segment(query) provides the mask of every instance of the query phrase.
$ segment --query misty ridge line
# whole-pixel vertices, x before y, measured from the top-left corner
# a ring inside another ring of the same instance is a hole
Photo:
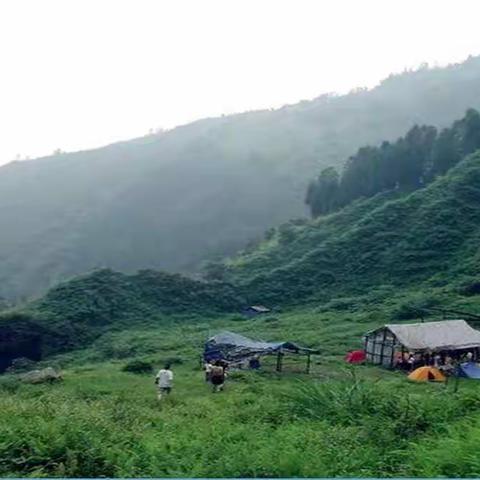
[[[230,119],[256,113],[260,114],[262,113],[280,111],[284,109],[294,108],[299,105],[309,102],[327,102],[352,95],[368,93],[379,87],[385,82],[394,77],[411,74],[417,72],[428,70],[438,70],[458,67],[462,63],[451,63],[441,66],[438,61],[430,64],[427,62],[421,62],[417,67],[409,68],[405,67],[400,73],[392,73],[387,77],[378,81],[376,84],[370,87],[352,87],[349,91],[344,93],[334,92],[326,92],[318,95],[310,99],[301,99],[297,101],[286,103],[280,106],[267,108],[255,108],[243,110],[239,112],[228,113],[209,116],[205,116],[170,127],[150,127],[144,135],[130,137],[84,148],[69,150],[57,147],[49,154],[32,155],[28,154],[23,155],[19,153],[11,160],[4,163],[0,164],[0,168],[9,164],[23,161],[39,160],[55,156],[69,154],[77,154],[116,146],[149,138],[153,140],[183,128],[187,128],[195,125],[200,122]],[[472,55],[466,60],[475,58]]]
[[[163,132],[90,150],[45,157],[37,161],[19,162],[0,167],[0,297],[17,302],[40,295],[59,282],[97,268],[108,268],[128,274],[146,268],[199,276],[210,262],[216,262],[260,241],[268,230],[292,219],[309,216],[304,201],[309,182],[328,166],[341,171],[346,161],[361,147],[395,141],[415,125],[431,125],[439,129],[450,125],[470,108],[480,108],[480,58],[472,57],[464,63],[443,68],[423,68],[388,77],[377,87],[339,96],[326,95],[290,106],[201,120]]]

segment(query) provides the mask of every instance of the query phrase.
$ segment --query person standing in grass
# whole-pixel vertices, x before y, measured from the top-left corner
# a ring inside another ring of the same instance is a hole
[[[210,371],[210,380],[212,384],[213,388],[213,393],[220,392],[218,391],[223,391],[224,387],[225,379],[225,368],[220,360],[213,365]]]
[[[160,370],[156,376],[155,381],[158,387],[158,400],[161,400],[163,394],[170,394],[172,389],[173,379],[173,373],[171,370],[171,364],[166,364],[164,368]]]
[[[210,381],[210,376],[213,365],[213,361],[212,360],[208,360],[210,361],[205,362],[204,366],[205,374],[205,381],[208,382]]]

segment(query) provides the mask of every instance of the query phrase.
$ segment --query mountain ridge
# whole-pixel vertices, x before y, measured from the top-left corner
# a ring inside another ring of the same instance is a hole
[[[106,332],[126,330],[146,324],[151,327],[165,325],[177,320],[192,324],[199,318],[220,318],[243,319],[239,315],[245,306],[259,302],[276,309],[315,308],[333,304],[347,309],[352,299],[368,298],[373,304],[414,291],[427,297],[427,303],[436,300],[431,297],[433,291],[445,298],[477,295],[479,281],[480,234],[480,149],[428,185],[413,192],[384,192],[371,198],[355,201],[338,212],[309,221],[295,221],[282,225],[258,246],[230,260],[220,281],[196,281],[180,275],[147,270],[131,275],[104,269],[59,284],[39,299],[14,310],[0,314],[0,348],[5,367],[14,358],[23,356],[32,357],[85,347]]]
[[[203,262],[233,254],[270,227],[305,214],[304,196],[307,182],[325,166],[340,166],[359,146],[396,138],[415,123],[429,123],[439,127],[447,125],[470,107],[480,107],[480,58],[473,58],[461,64],[446,68],[426,69],[390,77],[374,89],[337,97],[325,96],[276,110],[265,110],[197,121],[162,134],[104,146],[99,149],[59,155],[0,167],[0,296],[16,301],[41,294],[58,282],[96,268],[110,268],[128,273],[147,268],[190,273],[197,271]]]

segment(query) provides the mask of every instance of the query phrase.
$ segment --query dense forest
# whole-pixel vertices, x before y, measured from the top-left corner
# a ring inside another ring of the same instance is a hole
[[[168,131],[90,151],[57,154],[47,158],[10,163],[0,168],[0,295],[13,303],[40,294],[60,281],[96,268],[110,268],[128,273],[149,268],[188,273],[198,272],[204,262],[232,254],[263,235],[265,230],[306,213],[304,199],[308,181],[325,167],[341,168],[348,156],[364,145],[376,145],[383,141],[392,142],[415,124],[445,128],[471,108],[480,108],[480,58],[471,58],[464,63],[444,68],[423,68],[389,77],[372,90],[359,89],[343,96],[327,95],[275,110],[260,111],[203,120]],[[363,194],[363,187],[352,196]]]
[[[306,201],[313,217],[330,213],[341,208],[360,197],[368,198],[378,193],[394,190],[408,191],[416,189],[444,174],[462,158],[480,148],[480,115],[477,110],[469,109],[461,120],[456,121],[450,128],[444,128],[439,133],[434,126],[413,126],[406,135],[393,142],[384,141],[379,147],[366,146],[359,149],[357,153],[348,159],[340,176],[334,167],[325,168],[318,177],[308,187]]]

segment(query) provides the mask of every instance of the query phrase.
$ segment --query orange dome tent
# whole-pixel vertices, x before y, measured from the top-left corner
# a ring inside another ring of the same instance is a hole
[[[408,379],[414,381],[418,382],[422,382],[433,381],[442,382],[446,381],[446,378],[441,371],[434,367],[424,366],[425,367],[420,367],[416,369],[408,375]]]

